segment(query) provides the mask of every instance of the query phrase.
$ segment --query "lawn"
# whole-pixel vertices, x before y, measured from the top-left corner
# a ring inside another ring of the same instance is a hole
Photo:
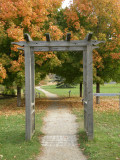
[[[37,109],[36,118],[36,130],[34,135],[31,141],[27,142],[26,140],[25,142],[25,110],[24,106],[20,107],[17,107],[16,104],[16,98],[11,98],[13,99],[1,100],[0,101],[0,159],[7,160],[11,160],[15,159],[20,160],[34,160],[36,155],[38,155],[40,151],[40,147],[39,136],[43,134],[41,133],[42,121],[42,117],[43,117],[45,113],[43,110],[39,110],[36,108]],[[22,104],[24,104],[24,100],[23,99]],[[37,100],[37,104],[38,102],[40,100]],[[39,104],[36,105],[39,106]]]
[[[42,88],[52,93],[54,93],[58,95],[59,96],[63,96],[67,97],[69,96],[69,92],[71,89],[71,95],[72,97],[77,96],[79,96],[79,85],[78,85],[74,88],[63,88],[65,89],[61,88],[56,88],[56,86],[54,85],[50,85],[48,86],[42,86]],[[120,84],[103,84],[105,85],[101,85],[100,89],[101,91],[99,92],[104,93],[119,93],[120,91]],[[97,86],[93,85],[93,91],[95,94],[96,87]]]
[[[69,96],[69,92],[71,89],[71,96],[75,96],[79,95],[79,91],[78,87],[74,88],[56,88],[56,85],[51,85],[47,86],[44,86],[40,87],[50,92],[58,95],[59,96],[65,97],[63,96],[68,97]]]
[[[84,153],[88,158],[88,160],[120,160],[120,116],[118,104],[118,99],[113,99],[111,102],[110,100],[106,101],[105,99],[101,99],[101,103],[99,105],[95,104],[95,98],[94,101],[94,141],[88,141],[84,131],[83,124],[83,118],[84,120],[83,111],[83,106],[81,105],[80,98],[76,97],[71,98],[61,98],[60,104],[69,105],[76,115],[77,116],[77,120],[80,125],[78,133],[78,142],[80,147]],[[17,98],[6,99],[0,100],[0,155],[0,159],[7,160],[11,160],[15,159],[20,160],[34,160],[36,155],[40,152],[40,144],[38,139],[41,134],[42,118],[46,112],[42,111],[52,102],[48,99],[42,98],[36,98],[36,111],[37,109],[36,118],[36,130],[35,134],[30,142],[25,142],[25,116],[24,99],[22,99],[22,107],[16,107]],[[70,89],[56,89],[55,86],[44,86],[43,88],[53,93],[63,96],[68,96],[68,92]],[[120,85],[105,85],[101,88],[101,92],[105,93],[112,93],[113,91],[111,88],[114,88],[114,92],[118,93],[119,91]],[[72,92],[74,96],[79,94],[79,89],[77,85],[77,88],[71,88]]]
[[[110,111],[104,112],[98,112],[94,111],[94,140],[92,141],[88,141],[85,133],[83,130],[83,124],[81,125],[82,127],[79,128],[78,136],[79,138],[78,142],[80,147],[84,153],[88,158],[88,160],[120,160],[120,116],[119,112]],[[74,112],[77,116],[77,120],[80,124],[83,123],[83,110],[82,109],[80,110],[74,110]]]

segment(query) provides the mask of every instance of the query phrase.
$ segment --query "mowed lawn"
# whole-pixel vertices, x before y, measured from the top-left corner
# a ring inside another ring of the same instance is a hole
[[[74,112],[77,116],[77,120],[80,124],[81,127],[79,128],[78,137],[79,137],[78,140],[79,146],[87,157],[88,159],[89,160],[120,160],[120,113],[118,112],[109,111],[103,112],[94,111],[94,139],[93,141],[89,141],[88,142],[87,137],[83,129],[83,126],[81,123],[83,123],[83,110],[74,110]]]
[[[73,94],[74,91],[74,96],[77,95],[77,97],[69,98],[63,98],[63,102],[61,97],[61,102],[67,104],[72,104],[72,108],[77,117],[77,120],[80,125],[78,133],[78,142],[80,147],[89,160],[120,160],[120,114],[118,104],[118,98],[110,100],[103,99],[99,105],[94,104],[94,141],[88,141],[83,127],[84,126],[83,122],[84,120],[83,107],[81,104],[79,96],[79,87],[75,88],[71,88]],[[7,160],[14,160],[12,159],[21,160],[34,160],[36,156],[40,151],[40,147],[39,136],[41,136],[42,117],[43,117],[45,113],[44,109],[52,102],[44,98],[40,98],[36,99],[36,131],[31,141],[27,142],[25,140],[25,116],[24,101],[21,108],[16,107],[16,99],[12,98],[14,99],[0,100],[0,159]],[[69,89],[56,89],[55,86],[45,86],[42,88],[49,88],[45,90],[47,90],[50,92],[55,93],[59,95],[67,97]],[[120,85],[104,85],[103,88],[103,93],[119,93]],[[114,92],[110,89],[113,88]],[[40,94],[44,97],[44,95]],[[101,91],[102,93],[102,86]]]
[[[34,160],[36,156],[37,155],[38,155],[40,151],[40,147],[39,136],[43,135],[42,134],[41,132],[42,122],[42,118],[44,115],[44,111],[41,110],[36,112],[36,131],[32,139],[32,140],[27,142],[25,139],[25,110],[24,106],[20,107],[17,107],[16,104],[16,99],[14,98],[10,99],[8,99],[0,100],[0,160],[15,160],[13,159],[20,160]]]
[[[69,95],[69,91],[71,91],[71,97],[78,96],[79,96],[79,85],[75,86],[75,88],[56,88],[56,85],[51,85],[47,86],[44,86],[40,87],[52,93],[54,93],[58,95],[59,96],[68,97]],[[103,84],[105,85],[101,85],[100,88],[100,92],[103,93],[120,93],[120,84]],[[93,91],[95,94],[96,90],[96,86],[94,85],[93,85]]]
[[[82,150],[89,160],[120,160],[120,116],[119,105],[119,101],[118,97],[113,97],[115,98],[109,97],[101,97],[101,103],[99,104],[95,104],[95,96],[94,99],[94,140],[92,141],[88,141],[87,137],[84,131],[84,119],[83,106],[81,105],[80,98],[78,98],[79,94],[79,85],[75,88],[65,89],[57,89],[56,86],[44,86],[41,88],[43,88],[50,92],[57,94],[62,97],[65,96],[68,102],[72,104],[72,106],[74,114],[76,114],[78,123],[79,123],[78,140],[79,146]],[[101,93],[119,93],[120,91],[120,84],[106,84],[101,86]],[[71,90],[71,98],[67,98],[69,90]],[[93,89],[95,94],[95,84]]]

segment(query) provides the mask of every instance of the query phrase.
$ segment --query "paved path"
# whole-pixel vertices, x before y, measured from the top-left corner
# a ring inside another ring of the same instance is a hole
[[[43,136],[41,140],[42,146],[42,153],[35,159],[38,160],[87,160],[78,147],[76,134],[77,132],[78,125],[76,122],[76,118],[70,111],[67,107],[63,106],[58,106],[57,104],[57,100],[53,102],[53,104],[48,108],[47,112],[47,116],[44,119],[44,125],[42,129],[42,130],[45,135],[46,136]],[[44,92],[48,98],[57,98],[57,95],[53,94],[50,93],[38,87],[36,88]]]

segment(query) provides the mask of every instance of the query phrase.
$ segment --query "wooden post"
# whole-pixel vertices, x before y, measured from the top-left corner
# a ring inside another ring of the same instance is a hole
[[[93,139],[93,69],[92,52],[92,46],[90,42],[91,42],[92,34],[93,33],[91,33],[87,35],[86,39],[88,42],[86,48],[87,49],[83,51],[83,76],[84,92],[84,127],[86,132],[88,136],[88,139],[91,140]]]
[[[31,140],[33,134],[35,130],[35,89],[34,91],[35,87],[35,73],[34,69],[35,71],[34,58],[34,47],[29,47],[29,45],[24,47],[25,55],[25,92],[26,90],[25,98],[26,114],[26,140]],[[24,39],[28,42],[27,44],[32,41],[31,36],[30,38],[29,34],[24,34]]]
[[[87,87],[87,131],[88,139],[91,140],[93,139],[93,64],[92,51],[92,47],[90,43],[87,45],[87,50],[86,54],[87,58],[87,62],[86,66],[87,65],[86,73],[87,81],[86,79],[87,85],[86,83]]]
[[[86,105],[87,99],[87,50],[84,50],[83,53],[83,85],[84,93],[83,97],[84,111],[84,128],[86,132],[87,130],[87,103]]]
[[[69,99],[70,97],[71,89],[69,92]]]
[[[32,135],[35,130],[35,68],[34,55],[34,49],[32,46],[31,51],[31,79],[32,83],[31,81],[32,85],[31,83],[32,87],[32,110],[31,112],[32,116],[31,114],[32,118]]]
[[[24,48],[25,54],[25,100],[26,116],[26,136],[25,134],[26,140],[30,140],[32,136],[32,126],[31,115],[32,105],[31,107],[32,102],[31,104],[32,100],[32,96],[31,92],[32,94],[31,79],[31,53],[30,48],[29,46],[25,46]]]
[[[71,33],[67,33],[66,40],[69,41],[70,41],[71,37]]]
[[[49,42],[50,42],[50,34],[48,33],[45,34],[46,38],[46,41]]]

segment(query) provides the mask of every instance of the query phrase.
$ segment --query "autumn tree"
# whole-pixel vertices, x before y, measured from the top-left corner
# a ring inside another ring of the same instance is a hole
[[[6,77],[6,70],[3,63],[2,64],[2,60],[0,57],[0,82],[1,84]],[[0,23],[0,37],[3,37],[1,38],[0,39],[0,48],[6,38],[8,36],[5,34],[4,25],[1,21]],[[1,56],[1,52],[0,54]]]
[[[55,40],[59,39],[63,36],[58,26],[55,25],[52,18],[58,8],[61,6],[62,0],[56,1],[58,0],[21,0],[7,0],[9,1],[0,0],[0,21],[1,19],[0,26],[0,39],[2,39],[2,42],[0,42],[0,59],[1,59],[0,63],[1,67],[0,73],[1,83],[3,79],[3,84],[7,86],[10,86],[15,82],[17,86],[18,92],[19,94],[23,83],[24,75],[24,53],[19,51],[18,52],[17,46],[12,46],[10,45],[12,41],[24,41],[23,33],[27,33],[26,32],[30,34],[33,40],[45,40],[45,33],[47,32],[51,33],[51,38]],[[43,65],[45,61],[52,59],[52,61],[56,59],[54,54],[50,52],[48,53],[38,52],[40,53],[35,53],[36,68],[42,65]],[[38,76],[42,75],[42,74],[36,73]],[[6,61],[6,64],[2,63]],[[5,60],[5,56],[6,58],[8,61]],[[43,70],[43,74],[46,74],[45,73]],[[2,75],[3,71],[5,73]]]
[[[94,65],[93,63],[94,71],[94,81],[96,84],[96,92],[100,92],[100,84],[108,81],[117,78],[115,75],[118,74],[118,67],[116,67],[120,65],[119,57],[120,49],[120,32],[119,34],[120,26],[120,5],[119,0],[111,1],[113,0],[97,0],[99,1],[91,0],[74,0],[74,4],[69,7],[71,8],[66,8],[66,9],[64,13],[67,24],[67,26],[66,30],[68,31],[72,31],[72,35],[73,39],[83,39],[88,32],[93,32],[94,34],[93,39],[106,41],[106,43],[101,45],[100,48],[93,51],[93,55]]]

